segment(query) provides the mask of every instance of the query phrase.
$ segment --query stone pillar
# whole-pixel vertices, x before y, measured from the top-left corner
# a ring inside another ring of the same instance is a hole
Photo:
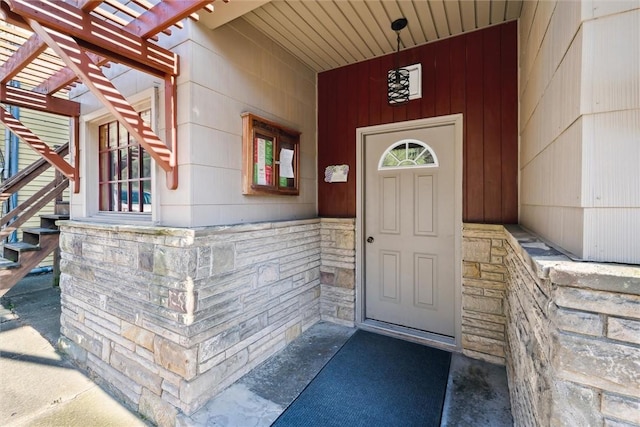
[[[505,361],[506,320],[504,303],[506,292],[507,269],[504,264],[504,258],[506,254],[504,229],[502,225],[464,224],[463,231],[463,284],[462,307],[462,339],[463,353],[470,357],[504,365]]]
[[[352,327],[355,322],[355,219],[338,219],[322,218],[321,223],[321,265],[320,269],[321,279],[321,315],[323,320]]]

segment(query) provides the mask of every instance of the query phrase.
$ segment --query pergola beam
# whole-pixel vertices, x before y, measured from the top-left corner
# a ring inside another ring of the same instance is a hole
[[[46,44],[40,39],[38,35],[34,34],[0,67],[0,84],[3,85],[15,76],[25,67],[46,50]]]
[[[161,13],[160,6],[165,2],[161,2],[145,13],[122,28],[144,39],[157,34],[162,28],[162,26],[167,27],[180,20],[175,17],[166,14],[166,9],[162,9],[165,11],[164,19],[154,16]],[[76,75],[68,68],[63,68],[47,80],[35,88],[34,91],[42,93],[54,93],[70,84],[77,79]],[[197,1],[174,1],[171,5],[176,16],[182,19],[187,12],[197,10],[213,2],[212,0],[199,0]],[[99,66],[106,64],[110,59],[92,54],[91,59]]]
[[[6,104],[29,109],[51,113],[69,117],[78,117],[80,114],[80,103],[43,94],[31,92],[27,90],[1,84],[0,87],[0,102]]]
[[[173,0],[165,0],[156,4],[150,9],[142,14],[135,20],[136,24],[132,26],[128,29],[138,36],[144,39],[148,38],[160,32],[164,29],[189,16],[207,5],[213,2],[213,0],[199,0],[195,1]]]
[[[76,181],[76,172],[74,167],[69,164],[66,160],[59,155],[11,114],[3,108],[0,108],[0,121],[21,140],[29,145],[54,167],[72,181]]]
[[[178,58],[176,54],[166,49],[151,43],[114,24],[95,17],[84,11],[66,3],[44,0],[2,0],[7,3],[13,12],[19,15],[28,22],[34,21],[46,27],[73,37],[77,43],[86,49],[131,67],[164,78],[166,74],[178,75]]]
[[[75,74],[90,91],[109,111],[121,125],[125,127],[132,137],[142,145],[161,168],[168,173],[167,185],[172,189],[177,188],[177,169],[175,165],[175,157],[167,146],[141,118],[135,110],[106,77],[102,73],[100,69],[86,54],[83,49],[72,37],[61,34],[51,29],[45,28],[33,20],[28,20],[31,27]]]

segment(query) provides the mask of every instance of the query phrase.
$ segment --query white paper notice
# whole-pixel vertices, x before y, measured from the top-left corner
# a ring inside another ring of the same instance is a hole
[[[286,149],[282,148],[280,152],[280,177],[285,178],[294,178],[293,160],[294,152],[293,150]]]

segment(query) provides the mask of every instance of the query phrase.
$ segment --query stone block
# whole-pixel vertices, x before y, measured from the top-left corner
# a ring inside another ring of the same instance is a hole
[[[616,293],[629,294],[634,294],[640,298],[640,269],[635,266],[627,266],[611,264],[585,263],[564,263],[556,266],[550,270],[549,275],[550,279],[555,283],[559,285],[599,290]]]
[[[505,357],[501,357],[483,353],[463,348],[463,354],[468,357],[478,360],[480,360],[491,363],[503,366],[506,364]]]
[[[102,344],[101,340],[94,338],[90,332],[81,331],[79,328],[83,328],[85,326],[78,324],[72,324],[69,320],[61,326],[61,334],[69,339],[85,350],[97,356],[101,356],[102,352]]]
[[[559,286],[553,293],[554,302],[559,306],[598,313],[602,313],[617,316],[640,319],[640,296],[637,295],[614,293],[609,292]]]
[[[219,385],[226,379],[245,366],[248,360],[249,350],[245,349],[229,357],[203,374],[189,381],[183,381],[180,386],[180,399],[183,403],[185,412],[189,415],[200,407],[219,390]]]
[[[344,249],[355,249],[355,235],[354,231],[348,230],[336,230],[332,233],[336,247]]]
[[[81,366],[84,367],[86,366],[87,356],[87,350],[78,345],[73,341],[62,335],[58,340],[57,345],[58,350],[65,354],[69,355],[73,360]]]
[[[597,314],[560,308],[558,308],[552,315],[552,319],[558,328],[565,331],[578,333],[587,335],[598,336],[602,335],[603,327],[603,322],[601,316]]]
[[[552,406],[550,425],[557,426],[600,426],[603,422],[602,416],[598,410],[600,401],[600,393],[593,389],[569,382],[563,381],[555,381],[553,385],[551,402]]]
[[[464,286],[472,286],[480,288],[489,289],[506,290],[506,282],[502,281],[495,281],[478,279],[466,278],[462,279]]]
[[[127,249],[119,248],[106,247],[104,253],[104,262],[108,264],[113,264],[121,267],[125,267],[131,268],[135,267],[138,263],[136,256],[137,254]]]
[[[471,318],[467,317],[465,312],[465,314],[463,314],[462,323],[463,326],[468,326],[492,331],[496,331],[504,333],[505,329],[504,319],[502,319],[502,323],[496,323],[491,320],[487,321],[480,319]]]
[[[492,247],[491,250],[491,256],[503,256],[507,255],[507,249],[503,247]]]
[[[298,322],[298,324],[292,326],[287,329],[285,333],[285,338],[288,344],[294,340],[301,335],[301,326]]]
[[[495,298],[504,299],[506,295],[504,290],[500,290],[488,289],[484,289],[484,296]]]
[[[321,271],[320,274],[320,280],[321,284],[332,285],[334,284],[335,278],[335,273],[331,272]]]
[[[222,245],[216,245],[211,247],[212,265],[212,273],[213,275],[226,273],[232,271],[235,267],[235,249],[233,244],[224,244]]]
[[[504,341],[489,338],[466,334],[462,333],[462,347],[469,350],[500,357],[505,357],[505,345]]]
[[[352,307],[338,306],[336,314],[337,318],[347,321],[349,321],[353,322],[355,317],[355,311],[354,307]]]
[[[159,276],[166,276],[179,279],[187,277],[195,277],[197,268],[196,267],[197,250],[194,248],[177,248],[162,246],[155,246],[154,253],[153,264],[154,266],[153,273]]]
[[[602,394],[601,411],[605,416],[614,418],[625,421],[634,425],[640,425],[640,399],[627,396],[617,395],[605,392]]]
[[[88,367],[89,371],[97,375],[96,379],[99,384],[107,386],[107,389],[113,392],[120,399],[126,402],[130,402],[134,405],[138,405],[142,387],[134,381],[111,366],[106,362],[91,354],[88,354]]]
[[[153,351],[156,363],[168,370],[177,374],[188,380],[194,378],[197,372],[197,348],[186,348],[179,345],[160,336],[156,335],[154,338],[154,347]]]
[[[472,262],[490,262],[491,256],[491,239],[467,238],[463,238],[463,261]]]
[[[640,358],[640,346],[630,346],[573,335],[559,334],[554,342],[555,352],[552,362],[560,376],[570,381],[617,393],[633,396],[640,396],[640,370],[637,365]]]
[[[475,295],[480,295],[480,296],[484,295],[484,290],[485,289],[476,287],[468,286],[463,286],[463,292],[464,294]]]
[[[492,314],[503,314],[503,303],[501,299],[495,298],[491,298],[482,296],[472,295],[463,294],[463,309]]]
[[[144,388],[140,397],[138,412],[152,421],[159,427],[175,427],[178,414],[178,409],[174,406],[166,402],[159,396]]]
[[[335,285],[343,288],[352,289],[355,287],[355,271],[351,269],[338,269],[337,274],[335,281]]]
[[[112,351],[109,362],[111,366],[141,386],[146,388],[159,395],[162,391],[161,387],[162,379],[159,375],[152,373],[140,364],[130,359],[124,355],[116,351]]]
[[[199,362],[203,362],[219,354],[240,341],[240,327],[236,326],[228,329],[202,342],[199,346],[199,356],[198,358]]]
[[[132,324],[128,322],[123,321],[121,333],[123,337],[148,350],[153,351],[153,339],[156,335],[152,332]]]
[[[490,338],[501,341],[505,341],[505,335],[503,331],[499,331],[486,329],[480,327],[476,327],[463,324],[462,329],[463,334],[474,335],[479,337],[483,337]]]
[[[175,289],[169,289],[168,292],[167,307],[171,310],[181,313],[192,314],[197,310],[197,301],[198,300],[197,291],[190,290],[186,291]]]
[[[147,243],[138,243],[138,269],[149,273],[153,271],[153,253],[154,245]]]
[[[280,280],[279,265],[278,263],[268,263],[262,265],[258,267],[258,274],[257,276],[258,286],[263,286]]]
[[[607,325],[607,337],[616,340],[636,344],[640,344],[640,321],[625,319],[614,317],[609,317]]]
[[[468,278],[472,278],[479,279],[480,277],[480,267],[479,263],[464,261],[463,264],[463,277]]]

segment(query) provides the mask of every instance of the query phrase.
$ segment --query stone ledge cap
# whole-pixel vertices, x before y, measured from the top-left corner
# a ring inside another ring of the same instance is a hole
[[[629,294],[640,295],[640,267],[638,266],[581,262],[564,262],[553,267],[550,272],[549,277],[553,283],[562,286],[568,286],[586,288],[605,291]]]

